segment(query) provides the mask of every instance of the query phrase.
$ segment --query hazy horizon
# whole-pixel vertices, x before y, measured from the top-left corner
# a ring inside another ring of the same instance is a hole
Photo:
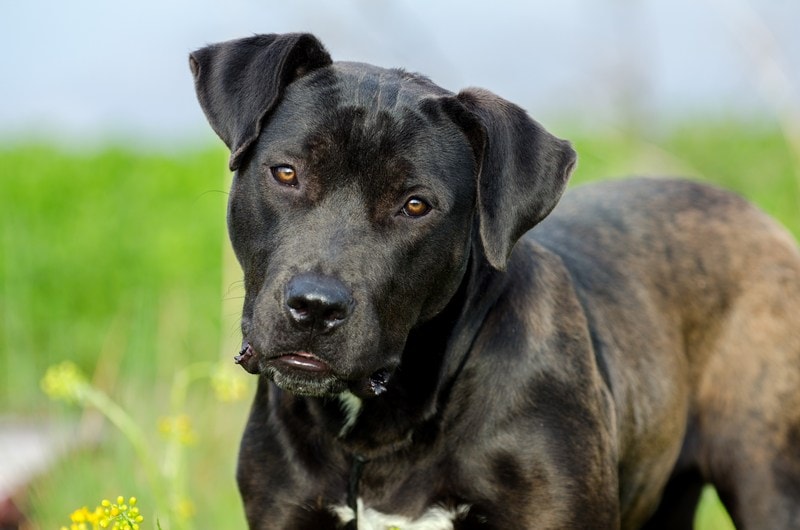
[[[139,138],[154,144],[202,140],[212,137],[196,102],[187,63],[188,52],[207,43],[259,33],[311,30],[323,41],[335,59],[361,61],[419,71],[450,90],[481,85],[521,105],[541,121],[561,120],[585,129],[610,126],[633,120],[650,125],[693,116],[726,116],[773,120],[786,105],[799,106],[800,38],[795,30],[800,20],[800,3],[784,1],[709,0],[672,2],[619,0],[591,3],[569,0],[557,3],[515,1],[490,6],[452,1],[427,3],[420,0],[390,1],[350,0],[334,4],[301,0],[290,5],[243,0],[224,3],[179,1],[158,3],[152,0],[126,5],[98,2],[62,3],[35,1],[8,3],[0,26],[0,41],[6,51],[0,58],[3,76],[0,104],[0,139],[32,136],[77,142],[119,137]]]

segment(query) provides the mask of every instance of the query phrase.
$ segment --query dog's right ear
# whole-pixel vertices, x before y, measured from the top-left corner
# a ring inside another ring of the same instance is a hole
[[[238,169],[243,156],[256,140],[266,119],[280,99],[286,86],[296,79],[315,69],[331,64],[331,58],[321,43],[311,34],[294,33],[261,35],[209,45],[190,54],[189,61],[199,102],[212,128],[231,150],[229,166],[232,171]]]

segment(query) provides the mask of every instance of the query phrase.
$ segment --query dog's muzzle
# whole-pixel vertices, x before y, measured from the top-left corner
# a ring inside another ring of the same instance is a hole
[[[339,280],[333,277],[314,273],[301,273],[291,278],[285,286],[283,307],[288,321],[295,330],[317,336],[331,333],[345,323],[353,313],[355,302],[351,291]],[[327,388],[325,381],[338,378],[326,360],[305,349],[284,352],[274,356],[265,356],[245,340],[239,353],[234,358],[235,362],[251,374],[267,374],[277,383],[289,384],[288,390],[303,389],[317,381]],[[368,377],[346,381],[339,378],[339,385],[347,385],[352,392],[362,398],[374,397],[385,393],[392,372],[387,369],[378,369]]]

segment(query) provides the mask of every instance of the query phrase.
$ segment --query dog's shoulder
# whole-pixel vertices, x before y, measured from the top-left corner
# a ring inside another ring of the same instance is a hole
[[[487,315],[476,338],[468,365],[468,377],[479,377],[484,388],[494,388],[501,402],[506,392],[535,394],[544,381],[550,388],[563,383],[565,388],[577,381],[593,380],[597,374],[586,316],[575,291],[572,279],[560,256],[531,240],[521,240],[514,249],[503,277],[505,283],[503,292]],[[500,403],[496,403],[498,411],[505,407]]]

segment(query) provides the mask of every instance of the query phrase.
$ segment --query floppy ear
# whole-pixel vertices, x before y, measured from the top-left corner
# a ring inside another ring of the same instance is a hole
[[[565,188],[567,181],[576,161],[576,154],[569,143],[550,134],[521,108],[483,89],[467,89],[458,94],[457,99],[473,115],[473,120],[459,120],[473,146],[479,166],[477,201],[481,242],[486,256],[492,266],[502,271],[517,240],[540,221],[554,208]]]
[[[261,35],[209,45],[190,54],[189,60],[199,102],[212,128],[231,150],[229,165],[231,170],[236,170],[248,149],[258,137],[266,118],[280,99],[286,86],[309,71],[332,64],[331,58],[323,46],[313,35],[296,33]]]

